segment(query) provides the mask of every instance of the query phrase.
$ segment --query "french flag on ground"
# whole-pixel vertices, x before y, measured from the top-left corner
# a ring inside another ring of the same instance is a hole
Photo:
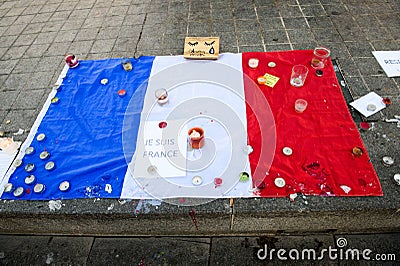
[[[351,117],[336,78],[331,61],[325,66],[323,76],[319,78],[310,64],[313,51],[283,51],[263,53],[221,54],[216,61],[198,61],[185,59],[181,56],[145,56],[131,60],[133,70],[125,72],[120,59],[82,60],[76,68],[65,68],[36,121],[27,140],[23,144],[16,159],[22,160],[22,166],[12,164],[1,184],[1,198],[32,200],[86,198],[210,198],[243,197],[284,197],[297,193],[333,196],[382,196],[382,189],[359,134],[357,127]],[[302,64],[310,68],[304,87],[296,88],[289,83],[292,66]],[[201,128],[204,132],[203,144],[200,148],[191,146],[190,138],[193,128]],[[306,110],[298,114],[294,108],[295,99],[305,99],[308,103]],[[156,96],[159,89],[165,89],[168,95],[167,100],[159,101]],[[258,58],[257,68],[249,67],[250,58]],[[34,147],[34,153],[25,154],[27,147]],[[266,82],[257,83],[258,77],[264,77]],[[48,157],[39,156],[44,152],[50,153]],[[274,62],[276,66],[269,67],[268,62]]]

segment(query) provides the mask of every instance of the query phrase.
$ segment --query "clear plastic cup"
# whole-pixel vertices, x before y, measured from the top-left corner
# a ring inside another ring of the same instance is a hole
[[[328,58],[330,55],[330,49],[322,46],[315,47],[313,57],[311,61],[311,66],[315,69],[323,69],[326,63]]]
[[[303,113],[306,109],[308,104],[306,100],[302,99],[297,99],[295,102],[295,111],[298,113]]]
[[[291,73],[290,83],[292,86],[299,87],[303,86],[305,82],[308,73],[308,69],[306,66],[302,65],[294,65],[292,69],[292,75]]]

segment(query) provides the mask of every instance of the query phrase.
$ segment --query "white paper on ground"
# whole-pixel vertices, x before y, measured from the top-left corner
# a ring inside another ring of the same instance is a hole
[[[352,106],[363,115],[366,117],[368,117],[378,112],[386,107],[386,106],[383,102],[383,98],[374,92],[371,92],[366,95],[350,103],[351,107]],[[370,104],[371,104],[375,105],[376,109],[373,111],[369,111],[366,107]]]
[[[373,51],[372,53],[385,72],[388,77],[396,77],[400,76],[400,51]]]

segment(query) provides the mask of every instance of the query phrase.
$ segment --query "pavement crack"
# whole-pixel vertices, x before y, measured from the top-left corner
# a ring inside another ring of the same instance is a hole
[[[146,23],[148,13],[146,11],[145,15],[142,25],[140,33],[137,41],[135,47],[134,54],[134,58],[136,58],[137,54],[137,52],[138,46],[142,36],[145,23]]]

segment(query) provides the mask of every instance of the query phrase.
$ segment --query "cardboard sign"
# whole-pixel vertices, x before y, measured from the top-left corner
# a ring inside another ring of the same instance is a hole
[[[184,53],[184,57],[190,59],[218,59],[219,51],[219,37],[186,37],[185,40]]]

